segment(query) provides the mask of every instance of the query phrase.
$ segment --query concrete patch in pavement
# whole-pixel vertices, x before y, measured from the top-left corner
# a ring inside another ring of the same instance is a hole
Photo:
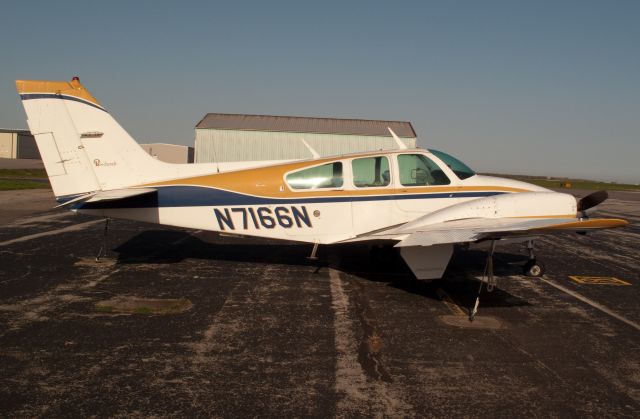
[[[491,316],[477,316],[471,321],[468,317],[464,317],[456,315],[444,315],[439,317],[440,320],[447,325],[471,329],[487,329],[494,330],[506,328],[505,324],[496,318]]]
[[[121,296],[100,302],[95,305],[97,311],[103,313],[118,313],[141,314],[159,314],[164,315],[181,313],[190,310],[193,305],[189,299],[185,298],[170,299],[150,298],[142,298],[131,296]]]

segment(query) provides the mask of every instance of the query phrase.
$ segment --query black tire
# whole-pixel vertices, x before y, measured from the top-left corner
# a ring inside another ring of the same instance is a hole
[[[534,259],[527,262],[524,266],[523,271],[526,276],[533,277],[540,277],[544,275],[545,271],[544,265],[542,263],[538,262]]]

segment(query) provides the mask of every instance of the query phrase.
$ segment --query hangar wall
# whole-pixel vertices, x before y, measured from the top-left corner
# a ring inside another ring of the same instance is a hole
[[[140,144],[140,146],[149,154],[153,157],[164,162],[171,163],[177,163],[181,164],[194,162],[194,148],[188,146],[171,144],[161,143]]]
[[[322,156],[330,156],[355,152],[398,148],[387,127],[391,127],[404,143],[410,148],[416,147],[416,134],[409,122],[323,118],[290,117],[278,116],[226,114],[207,114],[197,125],[195,131],[195,162],[216,162],[297,159],[312,158],[311,153],[302,141],[303,139]]]
[[[0,129],[0,158],[25,159],[40,159],[40,155],[35,142],[34,138],[28,130],[22,130]]]

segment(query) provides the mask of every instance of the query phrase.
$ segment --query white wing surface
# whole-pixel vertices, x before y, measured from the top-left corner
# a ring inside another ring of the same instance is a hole
[[[589,219],[567,218],[471,218],[441,222],[408,230],[404,225],[382,231],[367,234],[345,241],[349,242],[379,240],[397,241],[396,247],[417,246],[430,246],[440,244],[449,244],[469,242],[518,236],[525,236],[556,233],[566,231],[582,232],[597,229],[617,227],[626,225],[628,221],[617,219]]]

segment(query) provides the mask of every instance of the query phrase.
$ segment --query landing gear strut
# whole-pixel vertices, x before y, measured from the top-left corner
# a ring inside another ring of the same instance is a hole
[[[317,251],[319,246],[319,243],[315,242],[310,256],[307,257],[308,260],[316,260],[318,259],[317,255]]]
[[[485,267],[482,278],[481,279],[477,297],[473,308],[470,312],[469,321],[473,321],[476,314],[477,314],[479,305],[481,292],[485,282],[487,283],[487,291],[492,292],[497,283],[493,270],[493,257],[495,250],[496,243],[495,240],[492,240]]]
[[[532,239],[527,242],[527,247],[529,254],[529,259],[523,267],[523,271],[526,276],[533,277],[540,277],[545,273],[544,265],[536,260],[536,259],[533,247],[534,244]]]
[[[103,237],[103,242],[95,259],[96,262],[99,262],[102,256],[106,256],[107,252],[107,240],[109,223],[110,219],[105,217],[105,221]]]

